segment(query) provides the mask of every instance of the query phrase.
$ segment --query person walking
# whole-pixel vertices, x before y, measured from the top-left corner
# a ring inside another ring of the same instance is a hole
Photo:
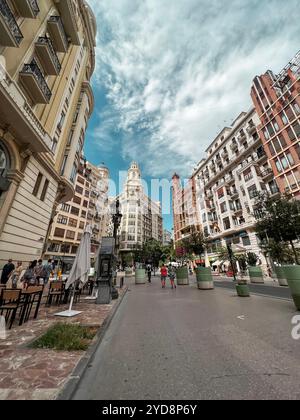
[[[166,280],[168,276],[168,271],[166,266],[164,264],[161,268],[161,278],[162,288],[164,289],[166,286]]]
[[[45,272],[43,264],[43,261],[40,259],[37,264],[34,270],[34,272],[36,280],[38,286],[40,285],[44,285],[44,280],[46,275]]]
[[[22,280],[21,276],[23,271],[24,271],[22,262],[20,260],[17,264],[17,268],[14,269],[10,276],[7,284],[7,288],[10,289],[20,289],[24,286],[22,284]]]
[[[146,269],[148,277],[148,282],[151,283],[152,275],[152,268],[150,264],[148,264]]]
[[[36,279],[35,270],[37,265],[37,261],[36,260],[32,262],[31,262],[28,268],[27,268],[23,277],[24,284],[24,288],[27,289],[28,286],[36,286],[37,284],[36,285],[37,280]]]
[[[2,284],[6,285],[8,281],[11,274],[15,268],[15,266],[12,262],[12,259],[9,259],[7,264],[3,267],[3,269],[1,277],[1,284]]]
[[[53,270],[53,263],[51,259],[43,266],[44,272],[44,284],[47,285],[49,281],[51,274]]]
[[[176,272],[173,266],[171,265],[170,264],[168,271],[169,279],[170,277],[171,287],[172,289],[176,289],[177,287],[175,283],[176,276]]]

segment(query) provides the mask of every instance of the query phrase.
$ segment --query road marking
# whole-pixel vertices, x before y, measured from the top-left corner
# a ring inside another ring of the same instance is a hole
[[[245,320],[245,316],[243,314],[242,316],[238,316],[237,318],[243,321]]]

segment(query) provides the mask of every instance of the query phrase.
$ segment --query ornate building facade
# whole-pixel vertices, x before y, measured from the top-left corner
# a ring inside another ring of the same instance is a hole
[[[95,65],[95,53],[96,21],[92,11],[84,0],[0,0],[0,54],[1,58],[0,87],[0,266],[10,258],[27,262],[40,257],[45,249],[45,240],[49,232],[49,224],[58,205],[70,201],[74,195],[76,179],[86,130],[89,118],[93,110],[94,100],[90,81]]]

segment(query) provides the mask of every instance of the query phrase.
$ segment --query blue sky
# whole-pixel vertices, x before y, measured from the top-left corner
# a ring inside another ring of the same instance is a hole
[[[250,93],[251,82],[255,75],[264,73],[268,69],[279,72],[300,48],[299,0],[247,0],[88,0],[97,18],[98,30],[96,57],[97,64],[93,82],[96,104],[95,111],[90,122],[86,140],[85,153],[88,160],[95,164],[105,163],[111,171],[111,178],[117,180],[119,170],[126,170],[132,160],[137,160],[142,170],[143,176],[148,182],[153,178],[170,178],[176,170],[182,177],[188,177],[210,143],[223,127],[230,124],[241,111],[250,109]],[[165,226],[170,229],[172,225],[172,215],[165,215]]]

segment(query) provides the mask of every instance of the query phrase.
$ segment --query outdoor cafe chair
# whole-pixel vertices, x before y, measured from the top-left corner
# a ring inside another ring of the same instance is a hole
[[[0,292],[0,312],[2,316],[5,311],[5,317],[6,323],[9,323],[9,329],[11,329],[13,324],[16,317],[17,312],[20,307],[22,307],[21,300],[21,295],[22,291],[19,289],[7,289],[3,288]]]
[[[54,281],[50,283],[48,295],[47,299],[46,306],[51,306],[53,299],[55,299],[56,303],[56,304],[60,305],[62,303],[62,299],[64,295],[65,291],[65,285],[63,281]]]

